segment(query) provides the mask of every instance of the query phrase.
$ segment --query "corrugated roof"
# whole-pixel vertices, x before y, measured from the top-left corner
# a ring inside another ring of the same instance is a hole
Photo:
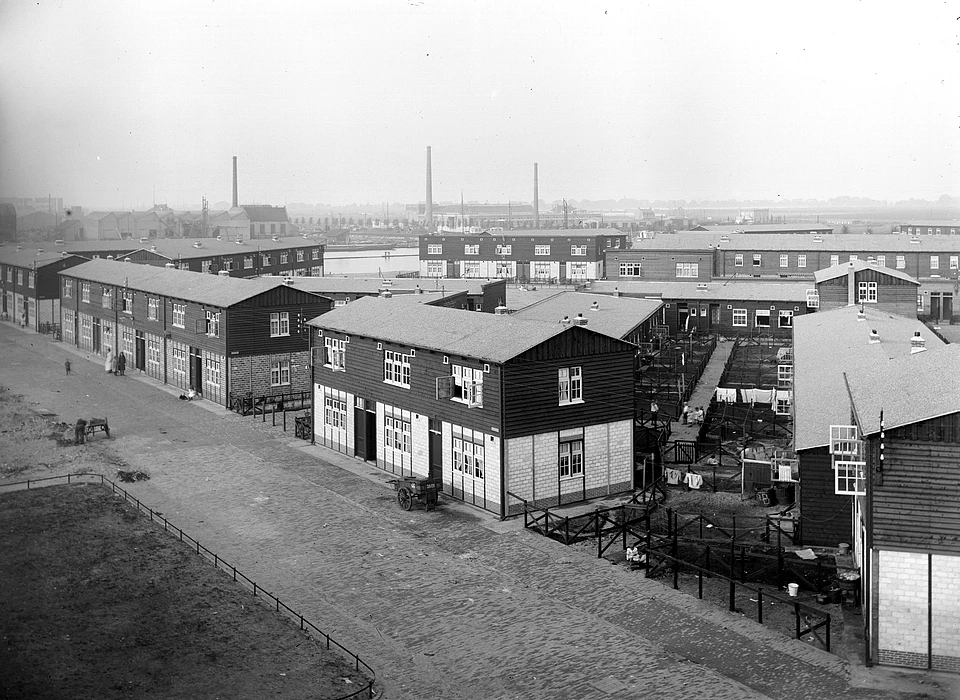
[[[826,234],[819,236],[779,234],[721,234],[710,232],[658,233],[655,238],[633,239],[632,247],[626,251],[671,250],[708,250],[712,247],[719,247],[723,250],[759,252],[768,251],[782,253],[796,251],[807,252],[811,251],[864,253],[871,252],[882,254],[901,252],[960,252],[960,239],[955,236],[911,236],[907,234]],[[607,251],[608,255],[625,251]]]
[[[866,433],[871,434],[879,431],[880,412],[883,411],[885,429],[891,429],[950,414],[960,412],[960,345],[952,345],[891,359],[872,367],[855,368],[848,373],[848,379],[858,415]]]
[[[512,316],[472,312],[427,305],[396,303],[395,298],[365,297],[311,320],[309,324],[318,328],[377,339],[415,348],[420,348],[493,362],[502,363],[545,341],[574,327],[559,324],[519,319]]]
[[[847,275],[850,269],[859,272],[868,269],[876,270],[891,277],[901,279],[915,284],[919,286],[921,283],[911,276],[901,271],[889,267],[876,265],[876,264],[861,260],[856,260],[830,267],[821,269],[814,272],[814,280],[817,283]]]
[[[537,320],[556,324],[565,316],[572,319],[581,313],[587,320],[587,327],[597,332],[622,340],[657,312],[663,304],[661,300],[626,297],[617,297],[569,291],[558,293],[514,312],[513,316],[517,318]],[[592,308],[595,303],[598,308]]]
[[[262,278],[244,279],[148,265],[144,265],[99,259],[89,261],[59,274],[102,284],[126,286],[149,293],[222,307],[228,307],[279,286],[284,286],[281,278]]]
[[[589,291],[593,293],[612,294],[616,291],[626,294],[635,294],[645,296],[660,296],[667,299],[735,300],[805,302],[807,290],[814,288],[810,281],[783,282],[777,281],[733,280],[706,283],[663,281],[628,281],[620,280],[590,281]]]
[[[794,322],[794,439],[796,451],[823,446],[829,443],[829,428],[830,424],[845,425],[850,423],[850,404],[843,373],[883,367],[890,359],[910,355],[910,338],[919,330],[929,350],[943,348],[944,343],[919,321],[871,308],[865,308],[865,321],[857,321],[859,307],[849,306],[795,317]],[[880,343],[869,343],[871,330],[879,331]]]

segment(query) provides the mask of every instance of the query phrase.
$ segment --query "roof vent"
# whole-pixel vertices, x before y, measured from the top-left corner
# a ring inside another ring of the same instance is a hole
[[[720,239],[718,239],[722,242],[729,242],[730,240],[729,236],[727,235],[721,235]]]
[[[55,245],[64,245],[65,243],[66,242],[62,239],[58,239],[56,240],[55,241]]]
[[[193,243],[193,247],[196,248],[201,248],[202,246],[201,241],[198,240]]]
[[[591,304],[590,309],[592,311],[596,311],[600,309],[598,301],[595,301]]]
[[[60,256],[61,254],[61,258],[65,258],[69,256],[68,255],[67,251],[61,251]]]
[[[125,257],[124,260],[124,262],[131,262],[131,258],[129,257]]]
[[[865,310],[863,305],[861,305],[858,309],[857,316],[857,320],[858,322],[863,321],[866,319]]]
[[[565,316],[561,319],[560,323],[564,325],[569,325],[571,322],[569,316]]]
[[[140,237],[139,240],[140,243],[144,243],[148,242],[149,239],[146,237]]]
[[[813,242],[817,242],[818,243],[823,242],[823,238],[820,236],[818,235],[813,237]]]
[[[924,338],[921,335],[920,331],[915,331],[914,336],[910,340],[911,350],[911,354],[923,352],[926,350]]]
[[[229,277],[230,275],[229,271],[227,270],[221,270],[217,272],[218,276]]]
[[[152,253],[153,252],[157,252],[157,247],[156,245],[152,245],[150,249]]]
[[[616,288],[615,286],[613,294],[614,297],[618,297],[620,296],[620,292],[617,286]]]
[[[277,236],[272,236],[271,239],[273,241],[279,241],[279,237]]]
[[[880,337],[879,333],[876,329],[872,329],[869,335],[869,344],[875,344],[880,343]]]
[[[284,277],[283,282],[283,284],[289,286],[293,286],[295,281],[293,277]]]
[[[392,286],[393,284],[393,280],[389,279],[381,279],[381,283],[385,286]]]
[[[108,260],[113,260],[114,258],[115,257],[111,254],[109,255],[107,255],[106,258]]]
[[[393,294],[390,290],[386,289],[382,290],[381,289],[379,296],[382,298],[388,298],[386,299],[392,298]]]
[[[506,315],[510,312],[507,306],[501,304],[496,306],[494,310],[495,315]]]
[[[175,267],[174,263],[170,262],[167,263],[163,266],[168,269],[174,269]]]
[[[910,239],[910,243],[914,244],[918,244],[922,241],[918,238],[915,237]]]
[[[418,294],[423,294],[424,292],[424,290],[418,285],[416,285],[415,293]]]
[[[707,284],[705,283],[698,283],[697,285],[697,289],[700,290],[706,290],[707,288]]]
[[[582,326],[586,326],[588,323],[588,319],[584,317],[582,313],[578,313],[576,317],[573,320],[573,325]]]

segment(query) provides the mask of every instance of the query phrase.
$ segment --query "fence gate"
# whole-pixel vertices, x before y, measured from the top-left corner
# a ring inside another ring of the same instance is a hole
[[[685,441],[677,440],[667,452],[665,460],[677,464],[693,464],[697,462],[698,458],[697,441]]]

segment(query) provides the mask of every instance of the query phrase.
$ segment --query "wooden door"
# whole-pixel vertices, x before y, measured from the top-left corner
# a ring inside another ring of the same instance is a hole
[[[195,347],[190,347],[190,359],[189,363],[190,375],[190,386],[198,393],[202,394],[203,390],[202,381],[203,383],[202,368],[202,354],[200,349]]]
[[[135,348],[135,366],[137,370],[145,371],[145,356],[146,352],[145,345],[145,338],[142,331],[136,331]]]
[[[92,334],[93,350],[94,353],[99,353],[101,349],[101,319],[95,317],[93,320]]]
[[[429,455],[428,474],[430,478],[442,479],[442,445],[441,420],[431,418],[429,428]]]

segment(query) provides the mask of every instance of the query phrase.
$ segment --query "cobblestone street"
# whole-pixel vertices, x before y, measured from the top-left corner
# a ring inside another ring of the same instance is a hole
[[[377,671],[384,698],[573,698],[768,698],[789,699],[860,698],[897,699],[950,696],[920,675],[901,674],[900,683],[879,683],[858,670],[854,687],[850,666],[842,659],[679,593],[641,575],[523,530],[522,520],[503,521],[444,499],[438,511],[400,511],[387,476],[364,464],[294,438],[292,417],[287,431],[204,404],[179,402],[176,393],[140,376],[113,377],[60,344],[0,322],[0,383],[71,424],[80,415],[108,415],[112,432],[111,445],[130,467],[150,472],[150,480],[123,486],[360,656]],[[63,362],[73,360],[73,374],[64,377]]]

